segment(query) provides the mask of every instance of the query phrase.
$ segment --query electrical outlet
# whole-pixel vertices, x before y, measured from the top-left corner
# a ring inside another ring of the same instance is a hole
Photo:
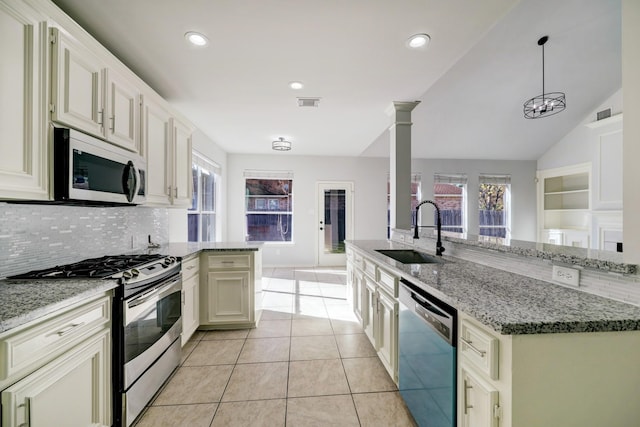
[[[579,282],[580,270],[566,267],[562,267],[554,265],[552,269],[552,280],[558,283],[564,284],[577,287],[579,286]]]

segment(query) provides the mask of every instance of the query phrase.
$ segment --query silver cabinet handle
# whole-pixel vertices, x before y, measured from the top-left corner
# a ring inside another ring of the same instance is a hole
[[[115,115],[111,117],[111,129],[115,134]]]
[[[472,342],[461,337],[461,341],[471,350],[483,358],[485,357],[486,351],[481,350],[475,347]]]
[[[468,402],[467,392],[468,390],[474,388],[470,385],[468,385],[466,378],[464,381],[464,389],[463,400],[464,412],[465,416],[467,414],[469,409],[473,409],[473,405],[469,405]]]
[[[187,267],[187,270],[190,270],[196,267],[193,265],[191,265]]]
[[[178,188],[176,187],[174,187],[174,193],[176,199],[178,196]]]
[[[98,123],[99,125],[103,125],[103,123],[104,109],[102,109],[98,111]]]
[[[76,323],[68,325],[65,327],[53,333],[53,334],[57,334],[60,337],[64,336],[75,328],[76,328],[85,324],[85,322],[79,322],[81,323]]]

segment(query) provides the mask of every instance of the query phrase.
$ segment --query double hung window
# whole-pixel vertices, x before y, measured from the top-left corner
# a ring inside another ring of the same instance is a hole
[[[488,236],[510,238],[510,175],[500,175],[484,174],[479,176],[479,235]]]
[[[246,241],[291,242],[293,234],[293,174],[288,172],[245,171],[245,204],[246,226]]]
[[[461,233],[466,233],[466,196],[467,178],[466,174],[434,174],[434,200],[440,209],[442,224],[442,231]],[[434,213],[434,224],[436,223],[435,212]]]
[[[217,198],[220,181],[220,168],[213,162],[197,152],[192,152],[192,172],[193,186],[192,203],[187,213],[188,219],[188,241],[193,242],[197,242],[216,241],[217,233],[216,220]]]

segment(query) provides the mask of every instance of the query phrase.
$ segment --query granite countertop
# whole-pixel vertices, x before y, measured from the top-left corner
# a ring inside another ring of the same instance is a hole
[[[16,327],[76,303],[108,291],[117,287],[117,280],[95,279],[91,280],[81,279],[66,279],[62,280],[0,280],[0,333]]]
[[[27,280],[11,280],[5,279],[0,281],[0,333],[37,319],[73,304],[117,287],[117,280],[99,279]],[[157,253],[184,258],[195,254],[201,251],[259,251],[263,244],[259,242],[206,242],[204,243],[173,243],[162,245],[158,248],[140,249],[128,253]]]
[[[348,245],[400,275],[406,279],[498,332],[505,335],[584,332],[640,330],[640,307],[539,280],[515,274],[456,258],[444,256],[445,264],[402,264],[375,251],[375,249],[413,249],[409,245],[383,240],[366,241],[347,241]]]

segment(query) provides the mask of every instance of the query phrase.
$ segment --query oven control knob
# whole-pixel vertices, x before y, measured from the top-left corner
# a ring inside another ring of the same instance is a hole
[[[170,259],[167,257],[168,258],[164,258],[162,262],[164,267],[168,267],[172,263]]]
[[[130,270],[131,273],[133,277],[137,277],[140,273],[138,269],[137,269],[134,268]]]
[[[135,276],[133,274],[131,271],[124,271],[122,274],[122,276],[125,280],[130,279]]]

